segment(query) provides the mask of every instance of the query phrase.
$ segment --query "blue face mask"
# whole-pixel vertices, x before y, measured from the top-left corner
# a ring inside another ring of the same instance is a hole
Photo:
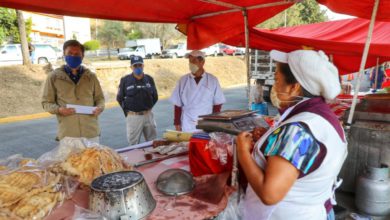
[[[68,66],[74,69],[80,66],[82,62],[82,57],[80,56],[65,56],[65,60]]]
[[[139,75],[141,75],[143,72],[143,68],[142,67],[138,67],[133,69],[134,74]]]

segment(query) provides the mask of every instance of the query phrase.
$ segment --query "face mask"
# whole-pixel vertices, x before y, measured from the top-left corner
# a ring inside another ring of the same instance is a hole
[[[74,69],[80,66],[82,62],[82,57],[80,56],[65,56],[65,61],[69,67],[72,67],[70,68]]]
[[[271,101],[274,106],[279,109],[281,108],[280,105],[282,101],[279,99],[277,95],[280,94],[282,94],[291,95],[287,93],[280,93],[276,92],[275,87],[272,87],[271,92]],[[287,100],[282,102],[285,103],[294,103],[299,102],[299,101],[308,99],[307,97],[299,96],[294,96],[294,99],[296,100]]]
[[[189,68],[191,72],[191,73],[195,74],[199,69],[199,68],[196,64],[190,63],[189,64]]]
[[[143,68],[142,67],[138,67],[133,69],[134,74],[139,75],[141,75],[143,72]]]

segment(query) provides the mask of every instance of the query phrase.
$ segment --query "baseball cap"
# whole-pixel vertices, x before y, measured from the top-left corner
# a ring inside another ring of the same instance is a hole
[[[132,56],[130,60],[131,60],[131,66],[135,65],[136,64],[143,64],[143,58],[140,56]]]
[[[204,52],[198,50],[194,50],[192,51],[184,56],[186,57],[184,58],[188,58],[190,56],[196,57],[200,57],[205,58],[205,56],[206,56]]]
[[[337,68],[331,63],[326,55],[323,51],[305,50],[298,50],[287,53],[275,50],[270,51],[270,57],[275,61],[288,64],[293,74],[301,86],[313,95],[320,96],[330,100],[335,98],[341,91],[341,87]]]

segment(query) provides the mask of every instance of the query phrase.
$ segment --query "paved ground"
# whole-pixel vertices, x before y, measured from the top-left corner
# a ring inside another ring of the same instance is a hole
[[[22,154],[27,157],[33,157],[35,158],[57,146],[55,139],[57,126],[55,117],[12,123],[0,125],[0,158],[4,158],[17,153]],[[106,109],[102,114],[100,118],[100,125],[102,130],[101,143],[114,148],[121,148],[127,146],[125,120],[122,110],[118,106],[110,109]],[[168,100],[160,100],[156,105],[153,111],[154,112],[158,128],[158,137],[161,137],[163,132],[167,129],[173,129],[173,107]],[[246,91],[244,87],[237,87],[224,90],[225,95],[227,99],[227,103],[223,107],[223,109],[243,109],[247,107]]]

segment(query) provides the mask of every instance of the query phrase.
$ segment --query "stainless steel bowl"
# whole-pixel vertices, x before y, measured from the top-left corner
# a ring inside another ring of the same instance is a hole
[[[113,220],[125,219],[134,220],[142,219],[151,213],[156,208],[156,202],[151,193],[141,173],[134,171],[122,171],[108,174],[99,177],[94,180],[91,185],[91,192],[89,198],[89,208],[93,211]]]
[[[195,183],[192,174],[187,171],[180,169],[169,169],[160,174],[157,179],[156,184],[157,189],[162,193],[166,195],[173,196],[177,196],[186,194],[192,192],[195,186]]]

